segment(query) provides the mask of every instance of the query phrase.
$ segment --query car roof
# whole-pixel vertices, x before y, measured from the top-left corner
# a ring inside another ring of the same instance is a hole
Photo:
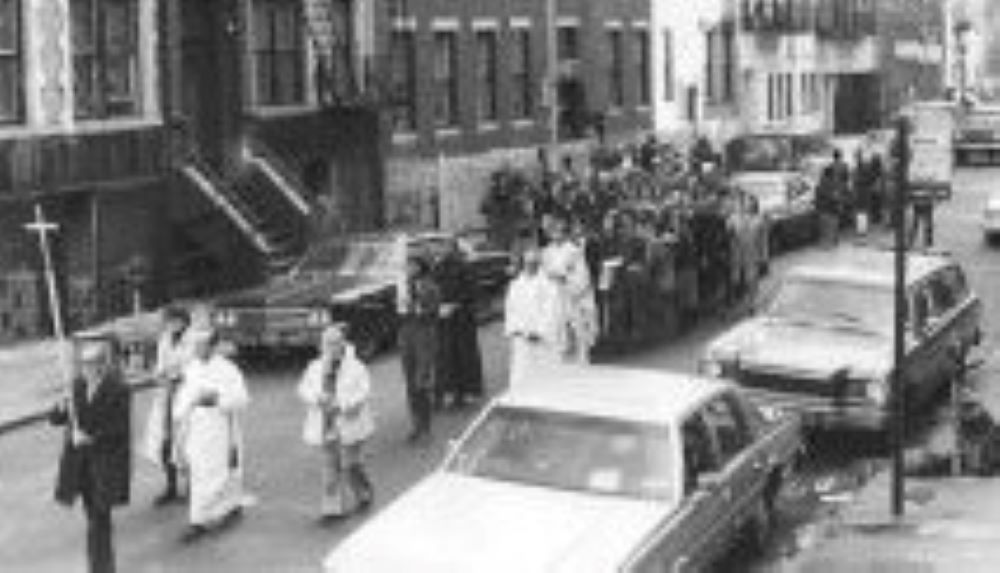
[[[566,366],[534,373],[498,399],[500,405],[538,409],[669,426],[678,424],[691,410],[731,386],[727,383],[688,374],[665,371],[599,366],[575,367]]]
[[[895,282],[895,253],[891,249],[872,246],[849,246],[840,248],[820,262],[803,264],[792,268],[787,273],[788,278],[796,278],[856,284],[866,284],[879,287],[891,287]],[[949,257],[941,254],[910,251],[907,255],[907,284],[913,284],[922,280],[932,273],[951,264]]]

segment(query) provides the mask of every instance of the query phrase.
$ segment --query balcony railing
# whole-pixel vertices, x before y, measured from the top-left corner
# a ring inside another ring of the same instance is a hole
[[[877,21],[874,0],[741,0],[740,17],[742,28],[749,32],[783,35],[814,33],[822,37],[838,39],[855,39],[875,34]]]

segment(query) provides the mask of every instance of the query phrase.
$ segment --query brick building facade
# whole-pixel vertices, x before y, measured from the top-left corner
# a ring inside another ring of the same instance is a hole
[[[388,61],[387,87],[391,95],[389,157],[387,180],[387,221],[392,224],[440,224],[445,227],[474,226],[489,172],[503,164],[531,164],[535,159],[535,149],[550,140],[549,115],[545,88],[548,66],[548,20],[545,1],[521,0],[498,2],[491,0],[395,0],[377,15],[376,29]],[[560,125],[560,138],[571,149],[599,121],[609,137],[624,136],[651,128],[651,67],[649,29],[651,3],[647,0],[608,2],[593,0],[559,0],[555,26],[558,30]]]

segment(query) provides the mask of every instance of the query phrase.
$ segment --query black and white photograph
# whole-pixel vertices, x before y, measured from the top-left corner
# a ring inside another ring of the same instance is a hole
[[[1000,570],[1000,0],[0,0],[0,572],[9,573],[992,573]]]

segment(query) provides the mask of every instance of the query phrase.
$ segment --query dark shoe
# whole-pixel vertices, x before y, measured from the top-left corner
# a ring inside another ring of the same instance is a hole
[[[374,503],[374,492],[368,490],[359,499],[357,511],[360,512],[365,512],[369,510]]]
[[[346,514],[334,514],[323,514],[318,518],[317,522],[320,526],[325,527],[335,524],[339,523],[345,520],[349,516]]]
[[[241,520],[244,516],[244,512],[243,507],[236,507],[231,510],[227,513],[223,519],[223,523],[227,525],[233,524]]]
[[[154,499],[154,507],[161,507],[181,501],[181,497],[176,490],[167,490]]]
[[[208,533],[208,528],[201,525],[191,525],[186,529],[181,538],[181,542],[185,544],[190,544],[200,539]]]

